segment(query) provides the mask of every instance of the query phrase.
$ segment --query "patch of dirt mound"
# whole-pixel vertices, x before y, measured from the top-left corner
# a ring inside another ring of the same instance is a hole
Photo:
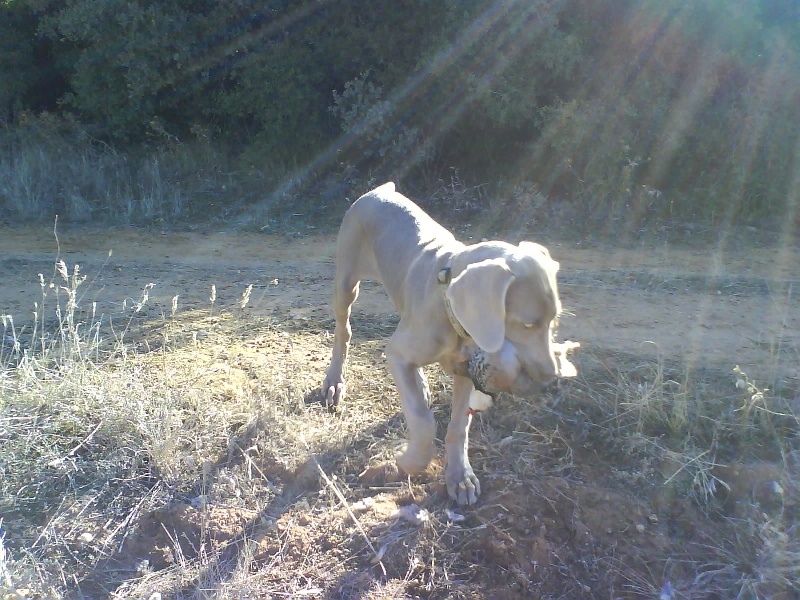
[[[244,534],[258,528],[258,513],[242,508],[220,506],[196,507],[186,503],[179,502],[172,505],[149,512],[141,518],[136,532],[126,540],[120,553],[139,570],[160,570],[174,564],[193,559],[202,553],[212,555],[243,539]]]
[[[514,484],[499,492],[486,494],[481,505],[467,522],[477,519],[481,533],[465,540],[465,557],[476,565],[476,572],[491,573],[486,579],[487,590],[497,586],[500,577],[508,582],[508,598],[573,597],[589,598],[603,590],[614,590],[615,598],[641,597],[624,591],[645,565],[651,568],[666,561],[669,555],[669,538],[667,527],[649,507],[635,499],[607,490],[550,477],[542,479],[532,486]]]

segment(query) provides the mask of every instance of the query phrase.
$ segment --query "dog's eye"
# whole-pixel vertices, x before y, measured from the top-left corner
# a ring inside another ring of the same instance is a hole
[[[525,323],[523,324],[526,329],[530,329],[537,328],[541,325],[541,322],[538,320],[531,323]]]

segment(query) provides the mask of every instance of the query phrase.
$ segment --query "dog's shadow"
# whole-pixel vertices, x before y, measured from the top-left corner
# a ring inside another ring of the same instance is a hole
[[[209,552],[208,559],[192,581],[176,582],[173,589],[163,589],[164,578],[159,582],[159,591],[166,597],[180,597],[191,594],[211,578],[222,586],[238,577],[237,566],[252,556],[252,548],[263,548],[268,553],[274,545],[275,528],[282,517],[303,503],[313,504],[318,501],[318,495],[325,493],[333,498],[346,493],[346,503],[355,498],[374,496],[388,488],[372,489],[374,485],[390,485],[390,489],[401,489],[402,483],[392,486],[390,480],[381,481],[374,475],[366,480],[358,472],[365,466],[347,457],[362,456],[379,440],[400,429],[399,414],[372,424],[351,438],[313,453],[293,467],[280,470],[274,466],[281,464],[281,457],[276,453],[262,450],[255,462],[240,449],[256,447],[264,434],[264,424],[258,418],[229,440],[229,446],[206,471],[203,481],[198,481],[196,489],[209,489],[218,479],[227,477],[238,468],[247,469],[252,466],[271,480],[267,484],[278,489],[264,508],[242,522],[239,535],[214,555]],[[171,551],[189,559],[200,556],[206,551],[191,544],[194,539],[193,519],[185,515],[207,510],[201,507],[187,508],[186,502],[176,497],[164,506],[141,516],[148,522],[160,521],[165,531],[187,531],[186,540],[175,534],[170,538],[175,545]],[[97,566],[81,583],[82,590],[109,589],[120,569],[136,562],[147,559],[155,552],[163,552],[153,539],[153,551],[138,557],[129,555],[127,548]],[[339,575],[343,585],[364,573],[364,561],[355,560],[352,567]],[[320,390],[314,390],[306,396],[310,405],[319,404]],[[362,544],[354,542],[353,554],[363,553]],[[370,575],[378,580],[382,574],[379,569]],[[208,509],[225,508],[222,504],[212,504]],[[207,541],[214,539],[215,532],[209,530]],[[329,593],[337,596],[339,589],[332,589]],[[230,514],[242,515],[247,511],[235,511]],[[271,562],[265,553],[264,564]],[[132,536],[141,537],[135,529]]]

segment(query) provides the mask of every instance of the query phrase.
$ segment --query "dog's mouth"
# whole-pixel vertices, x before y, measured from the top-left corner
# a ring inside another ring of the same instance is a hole
[[[464,351],[465,362],[460,364],[457,370],[458,374],[468,376],[471,380],[475,389],[495,399],[500,392],[507,392],[517,395],[539,394],[551,390],[555,382],[544,382],[518,364],[513,368],[506,370],[494,363],[494,359],[503,362],[502,357],[491,357],[485,351],[474,347]],[[579,343],[568,341],[553,345],[554,357],[558,365],[556,381],[565,378],[571,378],[577,376],[577,370],[569,360],[567,355],[580,347]]]
[[[518,372],[514,378],[513,382],[509,381],[507,386],[498,386],[493,384],[492,377],[493,366],[489,362],[486,353],[479,350],[471,355],[466,364],[466,374],[471,380],[475,389],[489,396],[495,401],[499,393],[506,392],[518,395],[524,395],[541,393],[547,390],[550,386],[537,380],[524,371]],[[494,378],[499,374],[494,371]]]

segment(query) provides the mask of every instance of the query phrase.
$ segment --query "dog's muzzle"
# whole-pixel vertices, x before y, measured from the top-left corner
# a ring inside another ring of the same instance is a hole
[[[492,397],[494,401],[501,391],[524,395],[529,393],[540,394],[558,391],[561,378],[557,377],[545,384],[521,370],[515,377],[514,381],[508,380],[508,387],[498,387],[498,381],[492,382],[492,376],[497,377],[499,373],[496,369],[497,365],[492,365],[489,361],[488,354],[478,348],[467,360],[467,373],[477,391]]]

